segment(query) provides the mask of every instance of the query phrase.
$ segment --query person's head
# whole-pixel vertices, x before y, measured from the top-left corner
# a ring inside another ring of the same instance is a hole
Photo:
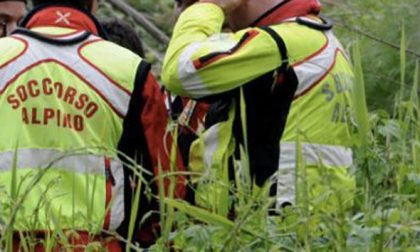
[[[25,5],[25,1],[23,0],[10,0],[6,1],[0,0],[0,38],[6,36],[16,28],[17,24],[21,18],[25,15],[26,11]]]
[[[128,49],[137,54],[143,58],[144,56],[144,52],[141,40],[134,29],[127,23],[121,20],[109,20],[100,23],[106,32],[108,36],[108,40]]]
[[[262,15],[272,8],[276,5],[287,0],[246,0],[242,5],[235,10],[227,17],[230,28],[235,31],[245,28],[249,26]]]
[[[48,4],[64,4],[77,7],[88,11],[94,13],[96,12],[98,4],[98,0],[32,0],[33,6],[35,7],[39,5]]]
[[[231,29],[235,31],[241,29],[245,28],[252,24],[256,19],[262,15],[268,10],[278,4],[287,0],[245,0],[243,4],[227,17],[227,20]],[[183,11],[190,6],[199,0],[175,0],[176,4],[176,15],[178,16]]]

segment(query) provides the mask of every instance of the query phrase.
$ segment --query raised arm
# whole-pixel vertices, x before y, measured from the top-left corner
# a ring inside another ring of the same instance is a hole
[[[201,98],[225,92],[238,87],[280,66],[281,58],[276,44],[269,34],[259,28],[251,28],[232,33],[220,33],[226,17],[222,8],[212,3],[197,3],[188,8],[180,17],[177,23],[165,58],[162,76],[164,84],[169,90],[178,95],[196,98]]]

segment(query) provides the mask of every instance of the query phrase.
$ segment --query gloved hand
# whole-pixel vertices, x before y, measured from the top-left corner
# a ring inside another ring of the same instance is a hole
[[[205,3],[212,3],[217,5],[222,8],[226,15],[228,15],[234,11],[236,9],[242,4],[246,3],[249,0],[200,0],[200,2]]]

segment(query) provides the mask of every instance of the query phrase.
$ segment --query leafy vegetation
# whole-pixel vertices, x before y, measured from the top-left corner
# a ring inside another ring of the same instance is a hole
[[[388,113],[384,110],[368,113],[364,101],[364,78],[363,73],[367,68],[363,68],[359,42],[355,42],[352,48],[352,53],[356,76],[358,91],[354,92],[355,112],[359,127],[358,134],[360,145],[355,148],[356,163],[354,172],[357,178],[358,189],[354,207],[350,209],[340,209],[334,214],[330,214],[320,209],[316,209],[316,201],[321,200],[324,195],[299,207],[287,208],[277,215],[271,216],[267,214],[273,202],[267,197],[269,185],[261,190],[241,181],[236,181],[237,189],[231,193],[236,204],[234,220],[213,213],[190,205],[185,202],[166,199],[165,203],[180,210],[175,214],[175,228],[169,238],[162,238],[152,251],[161,251],[168,248],[166,244],[171,244],[175,250],[184,251],[418,251],[420,247],[420,167],[417,159],[420,152],[418,113],[418,64],[413,73],[413,81],[410,88],[410,95],[403,99],[396,91],[397,97],[393,106],[395,113]],[[405,42],[404,35],[400,41]],[[407,59],[404,55],[400,59]]]

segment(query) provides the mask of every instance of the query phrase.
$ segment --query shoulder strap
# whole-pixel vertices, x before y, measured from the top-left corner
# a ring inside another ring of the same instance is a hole
[[[303,25],[307,26],[307,27],[321,31],[326,31],[331,30],[334,24],[334,22],[330,19],[322,16],[318,16],[318,17],[322,22],[323,23],[317,22],[308,18],[302,17],[297,17],[296,20],[297,23]]]
[[[55,45],[62,46],[74,45],[82,42],[86,40],[90,37],[91,33],[87,31],[82,32],[78,33],[74,36],[70,36],[67,38],[57,39],[59,38],[48,37],[41,34],[37,32],[35,32],[25,28],[18,28],[11,34],[16,35],[16,34],[26,36],[47,43]]]
[[[282,63],[278,70],[280,71],[278,72],[285,72],[287,69],[289,65],[289,60],[286,46],[284,41],[278,33],[276,32],[271,28],[267,26],[259,28],[261,29],[268,33],[274,40],[276,43],[281,56]]]

